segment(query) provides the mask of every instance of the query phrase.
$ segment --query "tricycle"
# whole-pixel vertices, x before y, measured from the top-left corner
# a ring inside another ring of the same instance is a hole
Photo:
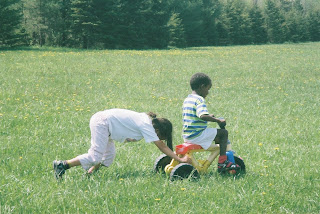
[[[203,149],[200,145],[188,143],[183,143],[175,147],[175,152],[178,156],[182,157],[186,154],[192,160],[192,164],[184,163],[180,163],[177,161],[164,154],[157,158],[154,164],[154,170],[158,173],[164,172],[170,176],[170,180],[184,179],[188,178],[195,179],[200,178],[200,174],[206,174],[210,166],[219,154],[220,152],[219,144],[212,144],[207,150]],[[233,151],[231,149],[231,144],[228,139],[227,151],[227,155],[228,159],[238,165],[240,167],[236,170],[231,170],[227,172],[223,173],[224,174],[238,175],[246,173],[246,168],[243,159],[239,156],[235,156]],[[206,159],[197,159],[196,153],[203,153],[205,152],[210,153]],[[220,127],[221,129],[225,129],[225,124],[221,124]]]

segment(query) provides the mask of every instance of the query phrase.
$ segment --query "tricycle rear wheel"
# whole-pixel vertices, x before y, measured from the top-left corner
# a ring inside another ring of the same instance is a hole
[[[172,159],[168,156],[164,154],[163,154],[157,158],[154,164],[154,167],[153,167],[156,173],[164,173],[165,168],[169,163],[170,165],[170,163]]]
[[[246,169],[243,159],[240,157],[234,156],[235,162],[236,164],[240,166],[240,168],[237,173],[238,174],[244,174],[246,173]]]

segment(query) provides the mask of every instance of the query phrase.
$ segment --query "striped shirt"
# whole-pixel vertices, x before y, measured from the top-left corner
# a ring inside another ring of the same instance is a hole
[[[182,135],[184,139],[192,139],[200,135],[207,127],[207,121],[200,119],[201,116],[205,114],[209,114],[205,102],[204,98],[198,95],[194,94],[190,94],[184,101],[183,106],[183,133]]]

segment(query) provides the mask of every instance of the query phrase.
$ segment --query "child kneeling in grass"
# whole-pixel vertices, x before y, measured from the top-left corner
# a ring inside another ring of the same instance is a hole
[[[90,121],[91,139],[91,146],[87,153],[76,157],[70,160],[60,161],[52,161],[56,179],[62,178],[62,176],[66,170],[72,167],[81,165],[86,170],[91,173],[103,166],[107,167],[111,165],[115,157],[115,146],[114,141],[125,142],[133,142],[138,141],[144,138],[147,143],[153,142],[159,149],[161,151],[170,157],[180,162],[185,162],[189,163],[192,161],[187,156],[180,158],[172,151],[172,125],[170,121],[164,118],[157,118],[155,114],[151,112],[147,113],[140,113],[124,109],[112,109],[98,112],[92,116]],[[162,141],[166,139],[167,145]]]
[[[220,145],[220,154],[218,162],[218,172],[220,173],[225,172],[231,170],[237,170],[239,166],[227,160],[226,151],[227,146],[228,142],[228,131],[224,129],[208,128],[207,123],[208,121],[215,122],[222,125],[226,123],[224,119],[216,118],[213,114],[209,114],[205,101],[206,96],[207,96],[212,85],[211,79],[206,74],[202,73],[196,73],[191,77],[190,84],[192,91],[184,101],[183,106],[183,136],[184,142],[201,145],[203,149],[208,149],[211,145],[214,140],[215,143]]]

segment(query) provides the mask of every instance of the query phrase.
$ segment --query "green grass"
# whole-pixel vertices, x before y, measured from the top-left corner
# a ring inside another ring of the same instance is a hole
[[[0,213],[227,213],[319,213],[319,173],[320,107],[320,43],[195,48],[183,50],[127,51],[113,50],[87,51],[53,48],[36,48],[0,51]],[[89,119],[95,112],[110,108],[126,108],[141,112],[154,111],[160,116],[168,118],[174,124],[174,145],[182,143],[181,132],[181,108],[183,100],[190,93],[189,78],[196,72],[205,72],[213,79],[213,86],[206,100],[210,113],[226,118],[233,149],[244,158],[247,168],[247,174],[237,179],[219,176],[216,172],[216,164],[198,181],[184,181],[170,182],[167,177],[152,172],[154,160],[162,153],[153,145],[142,142],[124,144],[116,143],[117,153],[116,160],[110,168],[104,168],[88,179],[80,167],[68,170],[63,181],[57,182],[53,177],[52,161],[56,159],[69,159],[86,152],[90,143]]]

